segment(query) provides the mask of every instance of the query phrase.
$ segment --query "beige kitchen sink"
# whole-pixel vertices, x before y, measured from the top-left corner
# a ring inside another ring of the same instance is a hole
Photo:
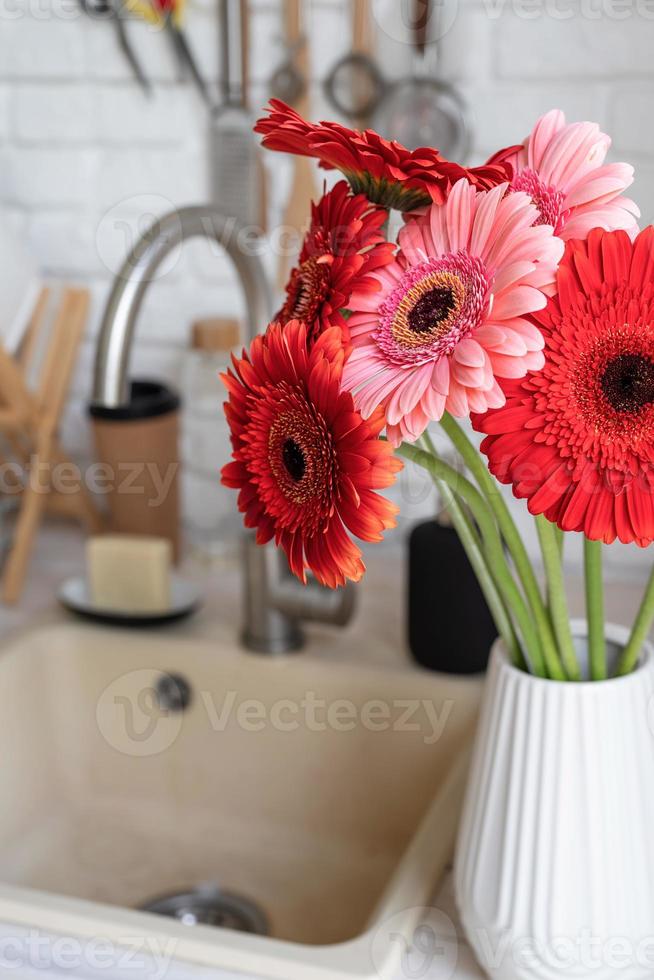
[[[479,696],[479,681],[417,671],[327,662],[309,653],[276,660],[243,653],[226,631],[209,642],[172,635],[107,630],[70,623],[28,632],[5,647],[0,659],[0,712],[3,750],[0,823],[0,920],[76,937],[105,936],[118,941],[129,930],[172,942],[177,960],[284,980],[392,975],[394,950],[370,953],[384,923],[412,915],[429,898],[451,856],[471,734]],[[203,925],[191,926],[138,909],[155,898],[210,882],[254,904],[268,920],[268,935],[256,935]],[[191,700],[183,710],[166,710],[160,699],[171,674],[183,677]],[[333,643],[348,642],[336,632]]]

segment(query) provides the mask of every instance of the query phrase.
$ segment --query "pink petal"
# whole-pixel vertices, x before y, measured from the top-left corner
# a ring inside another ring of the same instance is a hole
[[[485,375],[483,369],[479,367],[470,367],[458,362],[453,357],[452,362],[452,376],[459,383],[469,389],[479,389],[483,387],[485,383]]]
[[[506,402],[506,398],[502,389],[496,380],[489,391],[485,392],[485,398],[489,409],[503,407]]]
[[[527,354],[528,349],[524,339],[511,329],[506,329],[504,340],[499,344],[492,347],[492,352],[521,357]]]
[[[449,238],[449,252],[456,252],[467,247],[470,233],[471,222],[474,209],[474,203],[476,196],[476,191],[466,179],[462,178],[454,186],[449,195],[446,206],[447,225]]]
[[[493,230],[498,210],[506,192],[507,185],[499,185],[485,194],[479,204],[474,218],[469,247],[469,254],[483,256],[489,238]]]
[[[509,379],[518,379],[523,377],[529,369],[528,362],[529,354],[524,357],[515,357],[497,353],[489,352],[494,372],[497,377]],[[541,366],[544,361],[541,354]]]
[[[609,138],[600,132],[599,127],[594,123],[583,122],[569,124],[557,133],[544,153],[539,170],[539,175],[546,184],[557,187],[565,192],[572,181],[576,181],[590,169],[595,169],[601,165],[608,149],[610,142]]]
[[[537,172],[540,168],[543,154],[556,133],[565,126],[565,116],[561,110],[551,110],[538,120],[527,142],[528,166]]]
[[[633,181],[633,168],[625,164],[619,164],[615,166],[619,172],[607,173],[611,167],[602,167],[577,183],[570,193],[565,196],[564,207],[569,208],[604,199],[612,199],[621,194]]]
[[[485,413],[490,406],[488,404],[485,392],[468,389],[467,396],[470,408],[471,411],[477,413]]]
[[[441,419],[445,409],[446,397],[445,395],[437,391],[430,384],[423,394],[421,401],[422,408],[431,421],[438,421]]]
[[[453,353],[453,358],[462,364],[472,367],[482,367],[485,362],[485,357],[483,349],[473,338],[464,338],[457,346]]]
[[[413,410],[419,402],[423,392],[430,382],[431,364],[419,370],[405,370],[403,378],[396,376],[395,387],[385,407],[386,418],[390,424],[397,424],[402,418]]]
[[[493,318],[500,320],[521,315],[539,310],[545,307],[547,302],[546,298],[542,292],[530,286],[521,285],[503,293],[500,297],[496,297],[492,309]]]
[[[452,414],[458,417],[466,417],[469,413],[469,407],[465,388],[452,378],[449,392],[446,402],[446,408]]]
[[[504,330],[498,326],[490,323],[486,323],[476,330],[473,335],[477,342],[485,348],[493,347],[501,343],[504,339]]]
[[[448,394],[450,383],[450,369],[448,357],[440,357],[434,364],[432,373],[431,384],[436,391],[444,395]]]
[[[528,351],[542,350],[545,343],[543,336],[539,329],[533,324],[527,320],[522,318],[514,318],[509,321],[504,321],[502,325],[508,327],[514,332],[520,335],[526,346]]]
[[[431,249],[431,242],[425,242],[424,225],[416,220],[409,220],[400,231],[398,239],[402,252],[407,261],[411,265],[420,265],[430,253]]]

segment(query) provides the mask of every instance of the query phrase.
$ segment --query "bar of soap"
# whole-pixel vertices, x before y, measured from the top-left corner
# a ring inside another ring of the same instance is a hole
[[[96,607],[108,610],[141,613],[156,613],[169,610],[171,602],[170,574],[172,558],[172,549],[170,541],[162,538],[122,534],[91,537],[87,543],[87,570],[92,601]]]

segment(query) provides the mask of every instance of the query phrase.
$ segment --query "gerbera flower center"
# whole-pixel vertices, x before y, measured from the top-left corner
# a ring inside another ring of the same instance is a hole
[[[294,318],[309,322],[314,320],[329,290],[329,266],[325,263],[319,263],[315,257],[310,257],[297,268],[293,270],[287,289],[287,300],[279,316],[284,321]]]
[[[613,408],[619,412],[633,413],[654,402],[654,363],[648,358],[638,354],[623,353],[619,355],[608,363],[600,381],[602,391]]]
[[[623,286],[616,289],[603,288],[600,294],[582,305],[568,309],[561,326],[562,343],[561,360],[549,369],[559,384],[569,384],[573,400],[565,421],[576,431],[592,434],[594,452],[608,470],[622,469],[620,453],[627,450],[639,452],[641,447],[651,442],[654,432],[654,334],[650,325],[654,322],[651,290],[647,290],[638,295],[632,288]],[[589,343],[589,322],[592,326]]]
[[[294,439],[290,438],[284,442],[282,449],[282,461],[292,479],[296,482],[301,481],[306,471],[306,461],[304,453],[299,444]]]
[[[438,324],[449,316],[456,303],[452,288],[448,286],[438,286],[423,294],[410,311],[407,319],[409,328],[416,333],[428,333]]]
[[[416,282],[410,285],[398,305],[394,315],[392,329],[393,335],[400,346],[410,348],[423,345],[431,339],[440,339],[449,332],[463,303],[465,296],[465,288],[459,277],[454,273],[444,270],[435,270],[428,272]]]
[[[551,225],[556,233],[560,233],[568,215],[563,209],[564,196],[562,192],[544,183],[532,169],[526,168],[515,175],[511,185],[511,190],[526,192],[539,210],[539,217],[536,221],[535,225]]]
[[[309,501],[325,492],[330,482],[329,472],[331,457],[330,438],[319,418],[312,411],[307,404],[280,413],[271,426],[268,439],[268,456],[271,470],[279,489],[288,500],[295,504],[305,506]]]
[[[420,265],[408,267],[399,284],[380,308],[380,327],[376,337],[380,346],[395,363],[432,360],[451,353],[459,342],[479,325],[487,309],[491,283],[480,259],[463,251],[428,260]]]

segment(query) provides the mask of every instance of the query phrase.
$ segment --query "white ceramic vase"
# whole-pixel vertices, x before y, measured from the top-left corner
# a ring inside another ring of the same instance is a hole
[[[654,656],[648,647],[635,674],[602,682],[563,683],[535,678],[512,667],[500,643],[493,650],[457,850],[455,891],[465,934],[485,972],[496,980],[646,980],[654,978]],[[609,626],[606,631],[610,660],[615,661],[628,636],[624,628]],[[573,631],[582,661],[585,654],[586,623],[574,622]]]

